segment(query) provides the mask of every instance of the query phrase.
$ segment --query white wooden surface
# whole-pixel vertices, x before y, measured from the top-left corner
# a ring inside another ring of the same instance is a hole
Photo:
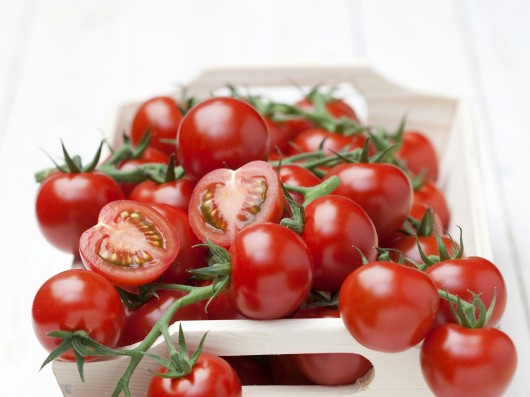
[[[2,174],[0,201],[4,226],[1,230],[2,273],[4,306],[0,332],[0,396],[57,396],[61,394],[49,367],[37,372],[45,354],[33,337],[29,312],[34,292],[47,277],[69,266],[71,258],[50,248],[40,235],[34,220],[34,200],[37,187],[32,181],[32,172],[49,164],[40,147],[58,158],[60,137],[75,152],[87,156],[96,148],[107,110],[116,103],[168,91],[178,82],[188,80],[202,69],[215,65],[245,65],[346,63],[364,57],[388,77],[420,90],[470,97],[479,133],[487,193],[485,199],[488,210],[495,262],[501,265],[510,288],[510,299],[503,327],[514,339],[519,350],[520,363],[516,379],[507,395],[521,397],[530,395],[530,329],[529,319],[530,267],[524,253],[530,233],[530,215],[526,205],[529,189],[524,150],[530,150],[527,109],[530,98],[530,29],[527,22],[530,6],[525,0],[494,1],[346,0],[270,0],[266,2],[233,1],[132,1],[0,0],[0,167]]]

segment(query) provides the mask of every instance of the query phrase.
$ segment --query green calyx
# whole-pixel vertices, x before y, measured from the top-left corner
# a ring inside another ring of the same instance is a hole
[[[456,244],[451,235],[448,235],[451,240],[453,256],[449,253],[439,233],[434,229],[438,250],[438,255],[433,255],[427,256],[421,247],[419,240],[417,238],[417,245],[419,253],[424,263],[423,265],[420,265],[420,270],[423,270],[437,263],[442,261],[454,259],[458,259],[462,258],[464,251],[464,245],[462,235],[462,229],[459,227],[460,232],[459,245]]]
[[[496,290],[494,290],[493,299],[488,309],[480,298],[480,294],[477,294],[472,291],[468,291],[472,294],[473,298],[471,303],[465,301],[454,295],[450,294],[446,291],[438,290],[438,294],[440,297],[448,302],[451,313],[456,322],[461,326],[468,328],[484,328],[489,321],[492,315],[495,306],[496,298]]]

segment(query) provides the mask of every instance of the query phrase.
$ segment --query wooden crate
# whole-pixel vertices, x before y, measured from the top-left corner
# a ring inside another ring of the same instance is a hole
[[[482,196],[482,186],[476,140],[467,104],[458,98],[441,97],[412,91],[386,80],[367,65],[357,64],[339,67],[239,68],[212,69],[201,74],[188,85],[188,92],[192,95],[205,96],[229,83],[251,88],[252,92],[283,90],[296,90],[294,83],[304,87],[322,83],[332,86],[342,84],[352,85],[360,94],[366,106],[362,112],[365,123],[395,128],[405,113],[407,116],[407,128],[422,130],[433,140],[441,159],[441,176],[439,183],[446,195],[452,213],[450,232],[458,237],[457,225],[463,228],[467,254],[492,257]],[[375,352],[357,343],[345,329],[340,319],[286,319],[270,321],[237,320],[221,321],[194,321],[182,322],[190,350],[195,348],[205,331],[210,331],[203,350],[217,355],[242,355],[351,352],[362,354],[372,362],[375,369],[374,374],[361,384],[336,387],[314,386],[244,386],[244,396],[349,396],[358,393],[363,396],[383,397],[400,396],[415,397],[432,395],[422,378],[419,362],[419,347],[404,352],[391,354]],[[81,382],[75,363],[57,361],[53,363],[53,371],[65,396],[109,396],[128,363],[128,357],[111,360],[85,364],[85,383]],[[156,370],[159,365],[146,358],[139,365],[130,383],[132,396],[144,397],[151,375],[148,370]],[[139,101],[117,107],[112,117],[112,130],[117,143],[121,134],[129,128],[130,121]],[[165,349],[164,341],[160,338],[150,350],[160,355]],[[178,323],[171,328],[176,341],[178,330]]]

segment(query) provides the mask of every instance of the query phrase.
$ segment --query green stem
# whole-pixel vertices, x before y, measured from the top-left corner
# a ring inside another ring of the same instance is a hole
[[[290,185],[283,185],[289,191],[300,193],[304,196],[304,201],[302,205],[305,207],[310,203],[316,199],[322,196],[330,194],[334,190],[340,185],[340,180],[338,176],[333,176],[325,180],[318,185],[313,187],[305,187]]]

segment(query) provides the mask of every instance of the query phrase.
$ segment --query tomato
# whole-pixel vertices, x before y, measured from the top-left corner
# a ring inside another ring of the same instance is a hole
[[[289,142],[292,136],[288,127],[285,123],[280,123],[272,121],[269,117],[264,117],[269,130],[269,134],[270,154],[275,153],[279,150],[284,153],[287,153],[289,150]]]
[[[362,265],[362,258],[357,250],[361,251],[369,261],[376,260],[377,254],[375,248],[378,244],[377,234],[373,223],[367,214],[358,204],[343,196],[330,195],[320,197],[310,203],[305,209],[305,223],[302,237],[307,244],[312,255],[314,267],[313,278],[313,289],[335,292],[339,290],[343,281],[353,270]]]
[[[309,385],[314,384],[300,369],[296,363],[294,354],[288,354],[286,355],[271,355],[268,357],[274,382],[275,384],[282,385]]]
[[[360,122],[355,112],[344,100],[334,98],[326,103],[325,106],[326,110],[330,113],[330,115],[336,118],[345,117],[357,122]],[[289,120],[285,122],[293,135],[295,135],[311,128],[315,127],[314,123],[304,118],[300,117]],[[314,111],[314,106],[312,102],[308,97],[297,102],[295,105],[300,108],[307,111]]]
[[[240,314],[229,302],[225,292],[224,291],[219,293],[212,299],[208,301],[205,307],[207,314],[207,318],[210,320],[223,320],[242,319],[246,319],[246,317]],[[203,286],[210,284],[210,280],[199,284]]]
[[[158,149],[151,147],[147,147],[140,158],[136,159],[131,159],[122,161],[118,166],[118,169],[122,171],[131,171],[135,169],[140,165],[148,163],[152,163],[167,164],[169,160],[169,156],[164,152]],[[131,192],[138,183],[120,183],[121,187],[127,198]]]
[[[152,297],[139,308],[127,310],[122,335],[118,346],[126,346],[143,340],[158,320],[176,300],[186,295],[186,293],[181,291],[165,290],[158,290],[157,295]],[[169,324],[171,324],[179,320],[206,320],[207,318],[203,302],[197,302],[178,309]]]
[[[188,212],[190,221],[190,225],[199,239],[205,243],[207,238],[215,244],[228,247],[238,232],[251,224],[265,222],[278,222],[283,214],[284,200],[279,177],[275,170],[268,163],[261,161],[253,161],[234,171],[224,168],[213,171],[204,176],[197,184],[193,191]]]
[[[440,218],[442,222],[444,230],[448,229],[450,218],[450,212],[449,207],[444,194],[438,187],[437,185],[431,182],[426,182],[420,187],[414,191],[414,202],[422,202],[426,204],[433,209],[433,210]]]
[[[165,96],[152,98],[142,103],[134,116],[131,127],[130,137],[133,145],[138,145],[149,127],[152,138],[150,145],[155,148],[161,150],[169,155],[175,151],[175,147],[173,143],[169,142],[164,142],[164,140],[175,140],[179,126],[183,118],[175,99]]]
[[[113,201],[123,199],[124,195],[118,183],[108,176],[100,172],[78,173],[63,173],[58,171],[51,174],[41,183],[36,200],[36,214],[39,227],[46,239],[54,246],[63,251],[75,254],[79,251],[79,238],[84,231],[97,223],[99,212],[105,205]]]
[[[479,294],[487,309],[490,306],[495,292],[496,298],[494,309],[491,317],[487,325],[493,327],[499,324],[505,309],[507,301],[507,292],[505,282],[501,273],[497,267],[491,262],[484,258],[471,256],[465,258],[442,261],[428,268],[425,272],[430,275],[439,289],[446,290],[450,293],[458,296],[464,301],[473,302],[473,296],[470,291]],[[437,323],[441,324],[455,322],[452,315],[447,301],[441,298],[440,308],[437,319]]]
[[[359,343],[374,350],[386,352],[397,352],[405,350],[419,343],[432,327],[435,321],[439,305],[438,291],[433,281],[421,271],[395,263],[376,261],[363,265],[349,275],[344,282],[339,292],[339,307],[343,321],[347,329]]]
[[[187,174],[193,178],[199,179],[209,172],[221,168],[236,169],[251,161],[258,160],[267,160],[269,152],[269,134],[267,125],[264,119],[255,108],[241,100],[228,97],[217,97],[205,100],[191,109],[183,119],[177,135],[177,158]]]
[[[170,266],[178,254],[180,245],[177,231],[162,214],[145,204],[129,200],[119,200],[106,205],[99,214],[98,224],[83,233],[80,240],[80,253],[81,259],[86,267],[103,275],[116,285],[131,286],[136,286],[155,281]]]
[[[397,153],[397,155],[405,164],[407,168],[414,176],[423,175],[424,180],[437,181],[439,172],[438,157],[435,149],[429,138],[419,131],[405,131],[402,136],[402,143]]]
[[[358,378],[365,376],[372,366],[369,360],[359,354],[351,353],[321,353],[319,354],[299,354],[294,356],[295,361],[302,372],[306,376],[313,382],[320,385],[341,385],[352,384],[356,382]],[[338,309],[322,307],[313,307],[299,310],[293,318],[339,318],[340,314]]]
[[[219,357],[205,353],[202,353],[193,367],[191,373],[180,378],[166,378],[154,375],[148,387],[147,397],[242,397],[242,389],[241,384],[236,372],[226,361]],[[168,372],[165,367],[161,367],[158,372],[162,374]]]
[[[321,181],[318,177],[308,170],[298,165],[292,164],[281,165],[279,172],[280,177],[281,181],[285,184],[301,187],[312,187],[318,185]],[[295,192],[290,192],[291,197],[296,201],[301,204],[303,203],[304,199],[303,195],[299,193]]]
[[[230,250],[232,267],[231,274],[231,282],[227,288],[226,293],[230,303],[238,312],[251,319],[273,319],[286,317],[293,313],[304,301],[310,292],[312,281],[312,264],[311,255],[305,243],[296,233],[281,225],[270,223],[262,223],[249,226],[236,234]]]
[[[314,128],[305,131],[297,135],[293,140],[293,144],[290,148],[290,154],[296,154],[300,152],[313,152],[319,150],[322,146],[325,156],[334,156],[336,153],[353,150],[357,147],[362,147],[362,142],[355,143],[351,138],[338,133],[327,131],[323,129]]]
[[[187,283],[191,276],[188,270],[207,266],[206,259],[207,249],[204,247],[197,247],[196,245],[201,243],[190,227],[187,212],[167,204],[151,204],[152,207],[166,217],[169,222],[174,226],[177,232],[180,244],[180,248],[176,258],[172,264],[166,270],[162,276],[162,282],[167,283],[183,284]]]
[[[67,331],[84,330],[96,341],[108,347],[116,347],[121,334],[124,322],[124,311],[122,302],[114,286],[106,279],[97,273],[86,270],[75,269],[62,272],[54,276],[45,282],[37,292],[33,301],[32,311],[33,325],[36,337],[49,353],[61,343],[61,339],[49,337],[47,333],[60,330]],[[70,349],[60,357],[66,360],[74,360],[74,352]]]
[[[495,328],[487,328],[471,329],[462,327],[455,324],[445,324],[434,329],[427,335],[421,347],[420,360],[423,375],[429,387],[437,397],[495,397],[502,396],[508,387],[515,372],[517,363],[517,354],[515,346],[511,339],[501,331]]]
[[[237,373],[242,385],[270,385],[274,383],[271,371],[267,361],[262,358],[264,357],[242,356],[230,356],[222,358],[228,362]]]
[[[419,264],[423,264],[424,262],[420,254],[418,247],[418,243],[426,256],[439,256],[439,251],[437,242],[435,236],[406,236],[391,244],[387,247],[400,251],[403,255],[405,260],[404,264],[416,268],[416,265],[409,260],[410,259]],[[450,237],[446,236],[441,236],[442,241],[448,252],[451,256],[457,253],[453,249],[453,243]],[[394,261],[398,261],[399,257],[399,253],[390,250],[390,256]]]
[[[402,170],[392,164],[382,163],[342,163],[331,168],[325,178],[327,179],[334,175],[339,177],[340,185],[334,190],[333,194],[346,196],[361,206],[371,218],[377,231],[379,239],[382,243],[394,233],[399,230],[407,218],[412,204],[413,192],[410,180]]]
[[[174,181],[159,184],[151,180],[147,180],[140,183],[133,189],[128,198],[136,201],[153,204],[158,203],[168,204],[187,212],[195,182],[188,177],[183,177]]]

